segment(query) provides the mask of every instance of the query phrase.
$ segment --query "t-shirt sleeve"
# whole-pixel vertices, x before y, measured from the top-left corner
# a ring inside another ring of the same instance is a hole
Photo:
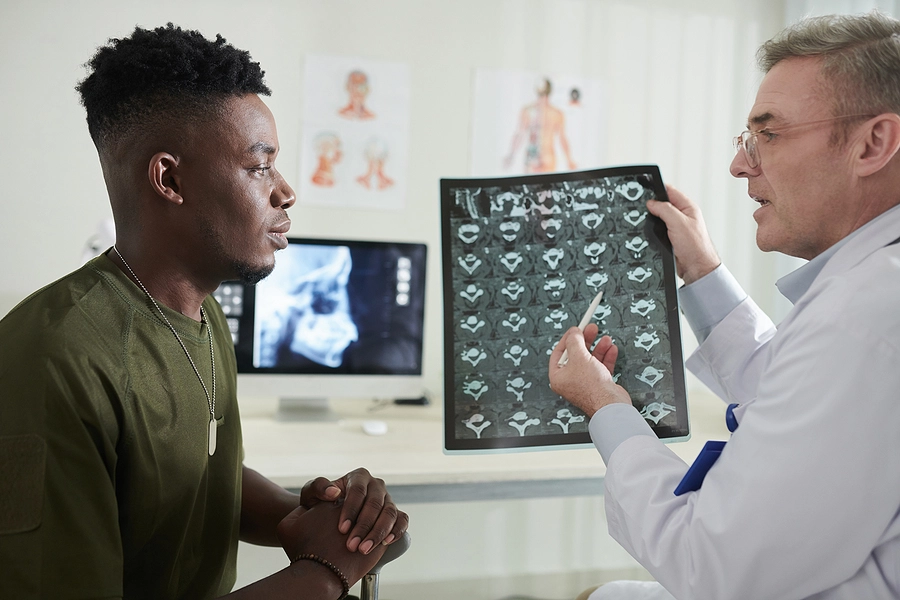
[[[70,597],[119,598],[122,594],[122,549],[115,492],[116,434],[115,417],[97,409],[97,399],[106,393],[102,382],[90,372],[88,356],[63,365],[55,363],[52,357],[32,357],[28,360],[12,360],[0,374],[0,480],[5,481],[0,496],[0,564],[4,564],[0,587],[0,598],[55,598]]]

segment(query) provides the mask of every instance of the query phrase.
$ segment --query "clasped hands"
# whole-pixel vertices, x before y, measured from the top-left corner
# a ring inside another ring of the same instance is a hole
[[[315,554],[337,566],[351,582],[355,582],[371,570],[380,558],[388,545],[401,537],[408,527],[408,516],[397,508],[391,499],[383,480],[373,477],[365,468],[359,468],[336,480],[319,477],[304,485],[300,494],[300,506],[285,517],[277,527],[277,535],[289,558],[308,553]]]

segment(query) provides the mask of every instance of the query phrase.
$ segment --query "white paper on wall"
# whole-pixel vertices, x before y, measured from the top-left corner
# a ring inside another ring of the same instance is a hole
[[[600,82],[582,77],[562,75],[549,75],[523,70],[477,69],[475,73],[471,157],[471,172],[473,176],[489,176],[545,173],[597,167],[603,165],[604,129],[605,109]]]
[[[301,159],[298,203],[336,208],[348,207],[393,210],[403,209],[405,202],[407,179],[410,88],[409,68],[406,64],[359,58],[312,55],[306,58],[304,81],[304,104],[301,143]]]

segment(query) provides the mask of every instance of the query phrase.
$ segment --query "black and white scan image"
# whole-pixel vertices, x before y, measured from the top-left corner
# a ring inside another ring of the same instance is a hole
[[[350,313],[350,302],[347,286],[352,265],[349,247],[343,246],[306,246],[292,245],[283,252],[288,258],[282,267],[257,285],[258,296],[256,305],[257,319],[254,367],[270,368],[291,360],[308,360],[332,368],[341,366],[344,352],[351,343],[359,339],[359,331]]]
[[[647,166],[499,179],[442,180],[442,210],[445,320],[445,450],[483,450],[590,443],[587,416],[550,390],[547,364],[553,347],[568,327],[577,325],[599,290],[604,298],[592,315],[602,334],[610,335],[620,351],[613,378],[629,392],[635,405],[660,438],[684,438],[689,434],[673,260],[663,224],[645,210],[647,199],[667,200],[657,167]]]
[[[235,344],[236,359],[242,372],[264,372],[292,374],[411,375],[421,374],[422,362],[426,248],[424,244],[411,243],[288,238],[288,247],[277,255],[275,268],[270,276],[254,285],[229,282],[221,286],[215,295],[226,314]]]

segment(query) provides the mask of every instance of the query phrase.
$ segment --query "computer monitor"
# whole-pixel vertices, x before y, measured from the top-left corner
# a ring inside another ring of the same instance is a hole
[[[426,245],[417,243],[299,238],[288,238],[288,247],[276,255],[276,267],[269,276],[254,286],[238,282],[224,282],[214,294],[226,314],[235,346],[238,371],[238,394],[245,397],[278,397],[279,403],[278,418],[320,420],[337,418],[329,400],[341,398],[390,398],[423,396],[422,375]]]

